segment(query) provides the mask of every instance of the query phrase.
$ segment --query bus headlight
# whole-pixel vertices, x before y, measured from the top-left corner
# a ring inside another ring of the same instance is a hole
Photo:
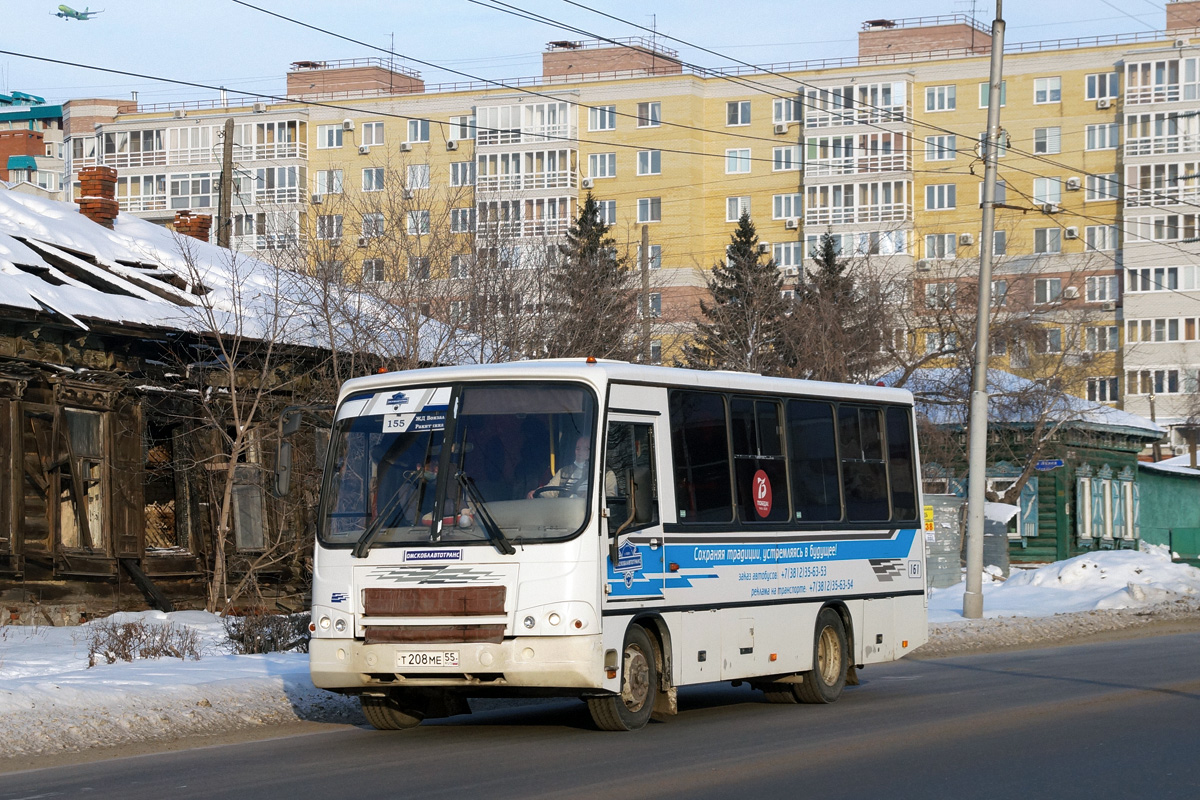
[[[322,616],[319,621],[319,627],[324,630],[328,630],[331,625],[331,619],[327,616]]]
[[[335,631],[340,632],[344,632],[347,627],[346,619],[338,618],[334,624]]]
[[[547,622],[552,626],[556,626],[560,623],[561,619],[559,614],[553,612],[548,615]]]
[[[531,629],[535,627],[536,621],[533,616],[526,616],[523,621],[524,628]]]

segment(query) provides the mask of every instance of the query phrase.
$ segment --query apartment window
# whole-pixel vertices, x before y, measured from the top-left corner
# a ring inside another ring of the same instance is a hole
[[[637,155],[637,174],[640,176],[661,174],[661,151],[655,150],[649,151],[639,151]]]
[[[1001,204],[1006,203],[1007,186],[1005,181],[1001,180],[996,180],[995,189],[994,201]],[[979,181],[979,201],[982,206],[983,200],[983,182]]]
[[[773,171],[788,171],[799,170],[800,166],[800,149],[799,145],[784,147],[777,147],[773,148]]]
[[[1092,276],[1087,278],[1085,282],[1086,300],[1090,302],[1105,302],[1117,300],[1118,294],[1117,276]]]
[[[1131,320],[1127,321],[1127,341],[1131,343],[1137,342],[1150,343],[1175,342],[1183,340],[1195,340],[1195,329],[1194,318],[1187,318],[1182,332],[1179,318],[1166,318]]]
[[[939,353],[948,353],[953,351],[957,345],[957,335],[953,332],[929,332],[924,335],[925,341],[925,353],[928,355]]]
[[[751,196],[736,196],[732,197],[727,197],[727,205],[726,222],[738,222],[743,213],[750,214],[751,200]]]
[[[925,159],[929,161],[952,160],[956,158],[956,135],[938,135],[925,138]]]
[[[640,102],[637,107],[637,127],[657,127],[661,125],[661,102]]]
[[[1112,200],[1117,198],[1119,189],[1118,182],[1118,177],[1116,173],[1101,175],[1086,175],[1086,182],[1085,201]]]
[[[1061,152],[1061,129],[1058,127],[1034,128],[1034,154],[1057,154]]]
[[[384,168],[380,167],[368,168],[362,171],[362,190],[365,192],[374,192],[383,191],[384,187]]]
[[[1128,280],[1127,285],[1127,292],[1173,291],[1179,289],[1178,268],[1174,267],[1156,267],[1154,268],[1131,269],[1127,271]]]
[[[781,219],[796,218],[800,217],[802,208],[801,203],[801,195],[797,193],[779,194],[773,196],[773,219],[777,220]]]
[[[368,146],[384,145],[384,124],[381,120],[376,122],[369,122],[361,124],[361,144]]]
[[[419,119],[408,120],[408,135],[407,142],[414,143],[427,142],[430,140],[429,129],[429,120]]]
[[[365,259],[362,264],[362,281],[369,283],[374,283],[383,282],[385,278],[384,259]]]
[[[381,236],[384,234],[385,224],[383,212],[370,212],[363,214],[362,220],[362,236],[369,238]]]
[[[1109,98],[1115,98],[1119,96],[1119,73],[1115,72],[1108,73],[1097,73],[1087,75],[1085,81],[1085,100],[1095,100]]]
[[[990,101],[990,82],[979,83],[979,108],[987,108]],[[1001,107],[1006,106],[1006,81],[1001,81],[1000,102]]]
[[[650,364],[662,364],[662,344],[661,339],[653,339],[650,343]]]
[[[941,210],[952,209],[956,207],[956,184],[935,184],[926,186],[925,204],[926,210]]]
[[[476,169],[474,161],[466,161],[464,162],[453,162],[450,166],[450,186],[455,187],[470,186],[475,184]]]
[[[993,230],[993,256],[1000,256],[1006,255],[1007,238],[1006,231],[1002,230]]]
[[[472,206],[471,208],[463,208],[451,209],[450,219],[451,229],[451,233],[469,233],[475,230],[475,218],[476,210]]]
[[[1034,331],[1033,340],[1035,352],[1042,354],[1062,353],[1062,329],[1055,327],[1050,328],[1040,328]]]
[[[408,278],[411,280],[427,280],[431,277],[430,262],[430,258],[421,256],[410,256],[408,259]]]
[[[649,269],[661,269],[662,261],[661,245],[650,245],[648,253],[648,265]],[[640,244],[637,248],[637,265],[640,269],[642,252]]]
[[[1058,205],[1061,201],[1061,192],[1062,182],[1060,178],[1035,178],[1033,184],[1033,203],[1036,205],[1053,204]]]
[[[1145,370],[1127,372],[1126,390],[1127,394],[1172,394],[1180,392],[1179,369],[1147,369]]]
[[[800,109],[801,105],[799,99],[775,99],[773,102],[773,123],[789,123],[798,121],[801,117]]]
[[[743,149],[726,149],[726,174],[747,173],[751,172],[751,152],[749,148]]]
[[[472,261],[472,257],[468,255],[452,255],[450,258],[450,277],[453,279],[464,279],[469,277]]]
[[[1040,304],[1045,304],[1055,302],[1060,299],[1061,293],[1061,278],[1045,278],[1035,280],[1035,303]]]
[[[338,169],[336,170],[325,170],[317,171],[315,180],[314,191],[317,194],[324,195],[341,194],[343,191],[343,170]]]
[[[991,307],[1004,307],[1007,303],[1007,298],[1008,284],[1007,280],[995,280],[990,283],[991,289]]]
[[[661,293],[650,293],[648,298],[649,300],[649,306],[650,316],[656,318],[661,317],[662,313],[662,298]]]
[[[997,138],[997,147],[996,158],[1002,158],[1006,156],[1008,147],[1010,143],[1010,137],[1007,132],[1001,131]],[[980,143],[980,158],[988,158],[988,152],[989,138],[986,131],[979,135],[978,140]]]
[[[606,225],[616,225],[617,219],[616,200],[602,200],[597,202],[598,214],[601,222]]]
[[[1115,402],[1119,401],[1118,390],[1118,377],[1088,377],[1087,382],[1087,400],[1095,402]]]
[[[925,111],[930,112],[951,111],[956,109],[956,85],[945,85],[941,86],[926,87],[926,98]]]
[[[406,167],[406,179],[405,188],[412,190],[417,189],[428,189],[430,185],[430,165],[426,164],[413,164]]]
[[[1118,326],[1089,326],[1086,330],[1085,339],[1086,351],[1091,352],[1112,352],[1119,349],[1119,339]]]
[[[1119,129],[1117,123],[1089,124],[1085,128],[1086,150],[1097,150],[1116,149],[1119,144]]]
[[[933,282],[925,284],[925,307],[931,310],[952,309],[956,307],[957,295],[957,284],[950,282]]]
[[[430,211],[426,210],[418,210],[407,212],[407,232],[411,235],[424,235],[430,233]]]
[[[317,217],[317,238],[320,240],[337,240],[342,237],[343,221],[342,215],[321,215]]]
[[[616,105],[607,105],[589,108],[589,131],[597,131],[612,130],[616,129]]]
[[[773,258],[777,266],[782,268],[797,267],[802,266],[803,254],[802,244],[799,242],[786,242],[782,243],[777,243],[772,246],[773,254]]]
[[[751,105],[750,101],[733,101],[727,103],[727,126],[738,126],[749,125],[751,120],[750,115],[750,109]]]
[[[925,236],[925,258],[930,259],[956,259],[957,235],[952,233],[948,234],[931,234]]]
[[[1053,228],[1043,228],[1035,229],[1034,234],[1034,252],[1038,254],[1055,254],[1061,252],[1061,229],[1057,227]]]
[[[1048,78],[1039,78],[1034,80],[1034,104],[1045,104],[1061,102],[1061,77],[1050,77]]]
[[[611,153],[606,153],[590,154],[588,158],[589,168],[589,176],[593,178],[609,178],[616,177],[616,152]]]
[[[1116,249],[1118,230],[1116,225],[1098,225],[1096,226],[1086,226],[1085,231],[1085,241],[1087,250],[1103,251]]]
[[[657,222],[661,221],[661,200],[658,196],[651,198],[639,198],[637,201],[637,223],[643,223]]]
[[[340,123],[335,125],[319,125],[317,128],[317,145],[318,149],[323,149],[340,148],[343,144],[343,130]]]
[[[448,132],[448,137],[451,141],[475,139],[476,134],[476,118],[473,114],[463,116],[451,116],[449,121]]]

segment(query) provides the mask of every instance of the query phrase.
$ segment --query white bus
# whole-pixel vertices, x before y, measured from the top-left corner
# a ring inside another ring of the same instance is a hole
[[[747,681],[773,702],[832,703],[863,665],[894,660],[924,643],[927,635],[920,481],[911,394],[904,390],[799,381],[578,359],[430,369],[363,377],[344,384],[336,407],[317,521],[310,654],[314,685],[360,697],[365,716],[377,729],[407,728],[426,718],[468,712],[466,698],[486,696],[575,696],[586,700],[596,725],[606,730],[632,730],[676,711],[677,687],[716,681]]]

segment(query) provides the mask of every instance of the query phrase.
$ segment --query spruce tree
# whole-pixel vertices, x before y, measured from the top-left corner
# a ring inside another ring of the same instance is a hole
[[[743,212],[728,247],[726,260],[715,264],[707,284],[712,297],[712,302],[700,301],[703,315],[695,342],[685,348],[685,363],[690,367],[704,369],[724,369],[779,375],[787,361],[782,329],[788,305],[781,296],[782,282],[774,260],[759,253],[758,236],[747,212]]]

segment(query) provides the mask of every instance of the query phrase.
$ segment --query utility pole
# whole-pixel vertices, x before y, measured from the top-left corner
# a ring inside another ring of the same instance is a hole
[[[987,383],[989,347],[988,339],[991,301],[991,276],[995,214],[995,193],[997,178],[997,155],[1000,133],[1000,113],[1002,85],[1002,66],[1005,24],[1002,13],[1002,0],[996,0],[996,18],[993,24],[987,133],[984,156],[985,170],[982,209],[982,240],[980,244],[980,269],[976,328],[975,361],[969,410],[968,517],[966,551],[966,584],[963,602],[963,616],[972,620],[983,616],[982,580],[983,562],[984,507],[986,499],[987,429],[988,400]]]
[[[642,348],[643,364],[651,364],[651,318],[650,295],[649,255],[649,230],[648,225],[643,224],[641,231],[640,265],[641,285],[642,334]]]
[[[223,150],[217,226],[217,242],[219,246],[226,248],[230,247],[232,223],[232,194],[234,118],[226,118],[224,129]]]

